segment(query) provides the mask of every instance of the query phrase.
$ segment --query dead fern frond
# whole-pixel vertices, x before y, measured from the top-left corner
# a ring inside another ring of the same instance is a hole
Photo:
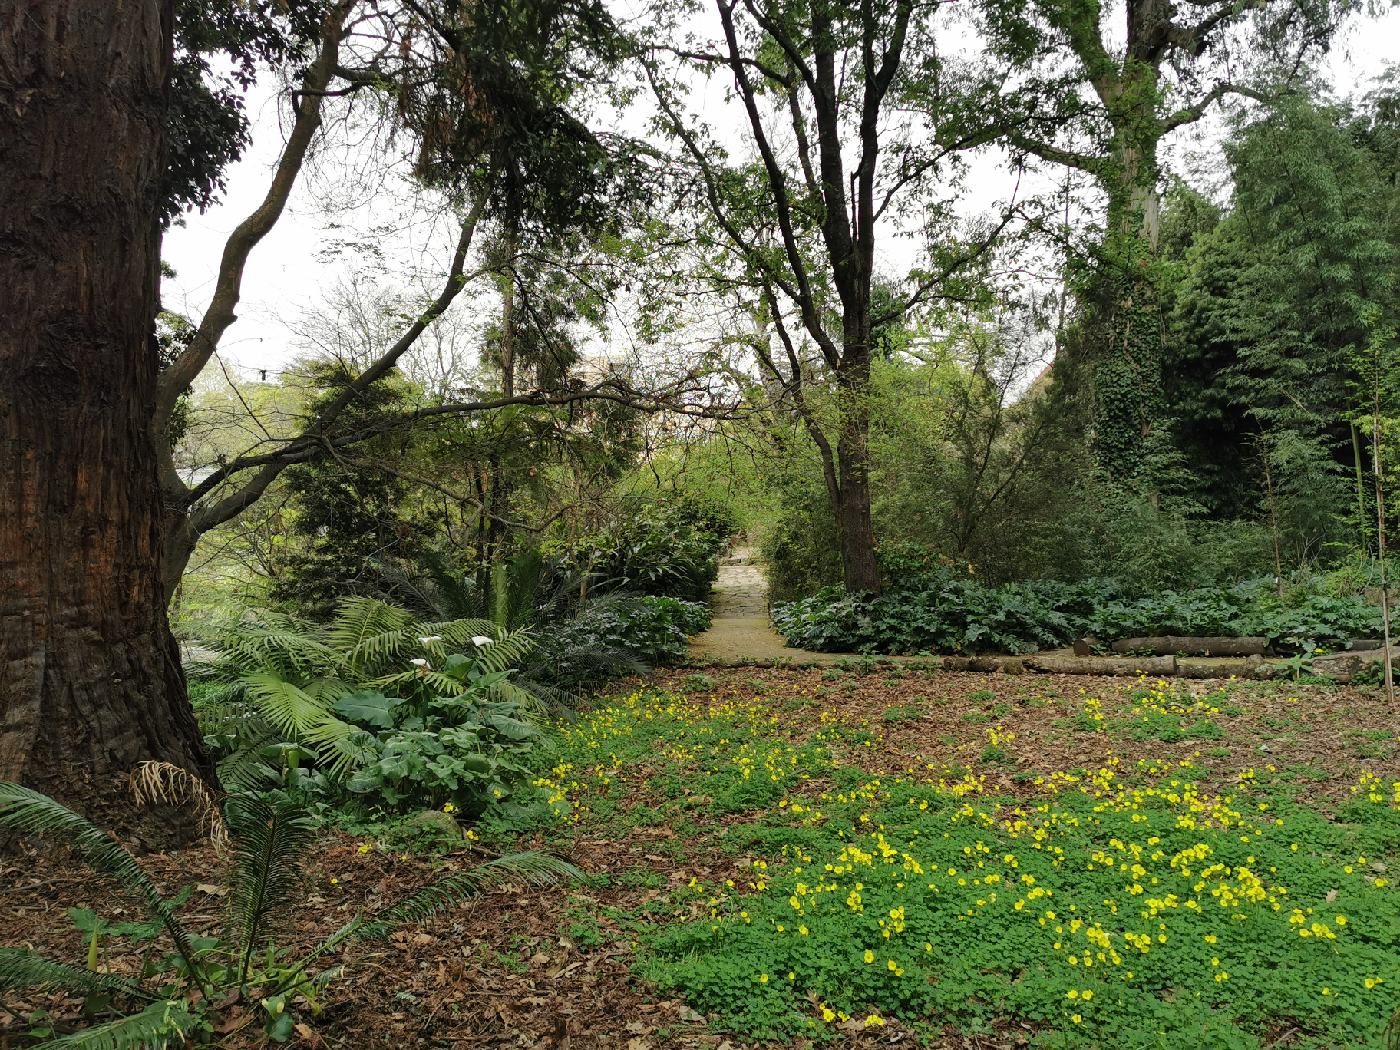
[[[139,764],[129,777],[129,784],[136,804],[141,806],[160,803],[192,806],[199,822],[201,832],[208,837],[215,849],[222,853],[228,842],[228,831],[218,804],[201,779],[187,770],[168,762],[149,759]]]

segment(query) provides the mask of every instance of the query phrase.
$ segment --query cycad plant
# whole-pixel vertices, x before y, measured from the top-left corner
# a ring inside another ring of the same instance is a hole
[[[399,718],[423,714],[427,704],[459,702],[461,708],[488,700],[497,705],[496,716],[533,706],[532,694],[511,682],[511,674],[535,647],[528,631],[502,631],[484,619],[421,621],[404,609],[369,597],[342,599],[331,622],[322,625],[268,610],[246,611],[207,640],[221,654],[214,664],[192,670],[192,680],[215,686],[203,689],[198,711],[206,731],[224,757],[218,773],[225,784],[236,788],[256,784],[271,751],[286,742],[307,750],[333,779],[342,780],[376,756],[365,725],[389,728],[388,711],[397,708]]]
[[[358,914],[311,949],[295,952],[278,945],[278,920],[299,898],[302,860],[316,827],[301,808],[280,794],[233,796],[224,807],[228,833],[228,910],[223,929],[216,936],[199,935],[180,920],[177,901],[164,897],[133,856],[99,827],[44,795],[14,784],[0,783],[0,830],[48,838],[73,850],[89,867],[112,880],[144,905],[170,953],[131,977],[98,970],[97,929],[94,925],[86,967],[57,961],[26,949],[0,948],[0,990],[60,990],[85,997],[93,1025],[43,1042],[36,1050],[127,1050],[198,1044],[213,1038],[220,1010],[243,1006],[260,1010],[268,1036],[279,1041],[291,1036],[297,1009],[316,1010],[317,998],[341,967],[319,965],[334,952],[353,941],[384,937],[403,924],[420,921],[491,888],[514,883],[542,885],[579,875],[575,867],[537,851],[505,855],[449,877],[371,915]]]

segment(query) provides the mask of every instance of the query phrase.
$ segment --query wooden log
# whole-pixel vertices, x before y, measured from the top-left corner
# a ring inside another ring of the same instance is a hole
[[[1177,661],[1174,655],[1139,657],[1084,657],[1032,655],[1023,658],[1024,666],[1030,670],[1048,673],[1121,676],[1125,675],[1134,676],[1139,674],[1173,676],[1177,670]]]
[[[1385,660],[1386,650],[1381,648],[1370,650],[1335,653],[1314,657],[1310,664],[1312,673],[1329,677],[1344,682],[1350,681],[1354,675],[1366,670],[1373,665],[1380,664]],[[1400,644],[1390,646],[1390,655],[1393,665],[1400,665]]]
[[[1169,636],[1128,637],[1111,643],[1112,650],[1117,653],[1141,652],[1162,655],[1225,656],[1262,656],[1268,651],[1268,638],[1255,636],[1236,637],[1220,636]]]
[[[1191,679],[1244,678],[1263,678],[1276,677],[1274,673],[1261,657],[1249,656],[1238,659],[1217,659],[1207,663],[1195,663],[1179,660],[1177,668],[1177,676]]]

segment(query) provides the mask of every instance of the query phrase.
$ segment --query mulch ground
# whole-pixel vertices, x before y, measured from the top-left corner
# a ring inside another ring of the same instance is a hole
[[[591,875],[609,875],[608,884],[496,892],[384,942],[354,946],[340,955],[346,974],[327,989],[320,1014],[306,1017],[292,1044],[331,1048],[410,1047],[650,1050],[705,1047],[733,1050],[758,1045],[712,1033],[685,1002],[659,995],[632,973],[635,933],[610,915],[636,913],[699,873],[708,880],[727,859],[707,856],[703,837],[643,824],[622,839],[582,827],[559,852]],[[1128,710],[1133,680],[876,670],[750,668],[662,674],[655,682],[693,695],[768,699],[794,730],[815,723],[823,710],[867,724],[881,736],[872,747],[850,747],[842,758],[884,775],[935,765],[967,766],[1008,792],[1026,791],[1026,774],[1099,765],[1111,759],[1191,759],[1193,779],[1225,786],[1247,767],[1305,767],[1320,798],[1343,798],[1362,770],[1400,779],[1400,714],[1386,709],[1375,690],[1268,683],[1236,683],[1232,698],[1242,713],[1214,718],[1226,734],[1215,740],[1132,740],[1119,733],[1077,733],[1065,723],[1094,695],[1109,719]],[[65,909],[91,906],[113,922],[143,917],[100,879],[83,873],[62,850],[27,850],[0,857],[0,945],[32,947],[76,963],[86,957],[83,936],[71,928]],[[473,859],[469,852],[447,859],[366,852],[349,836],[328,832],[307,870],[308,905],[283,919],[284,944],[309,946],[361,910],[391,901]],[[197,886],[185,913],[196,927],[217,928],[224,906],[217,887],[218,859],[210,848],[144,857],[163,887]],[[53,994],[0,997],[0,1050],[23,1046],[31,1012],[42,1009],[70,1025],[82,1004]],[[228,1008],[220,1045],[234,1049],[264,1045],[256,1005]],[[1025,1034],[1009,1030],[993,1036],[947,1036],[944,1047],[1016,1046]],[[991,726],[1014,734],[1003,763],[977,765]],[[846,1045],[907,1045],[908,1037],[894,1031],[854,1035]],[[135,972],[141,960],[114,949],[103,964],[116,972]],[[1202,694],[1222,683],[1194,682],[1190,687]]]

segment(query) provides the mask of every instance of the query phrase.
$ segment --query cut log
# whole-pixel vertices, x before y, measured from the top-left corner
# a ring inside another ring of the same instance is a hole
[[[1349,681],[1355,674],[1384,661],[1386,654],[1386,649],[1379,648],[1372,650],[1336,653],[1313,657],[1310,670],[1314,674],[1325,676],[1341,681]],[[1391,645],[1390,652],[1392,663],[1400,667],[1400,645]]]
[[[1115,641],[1110,646],[1115,653],[1128,653],[1139,652],[1162,655],[1222,656],[1262,656],[1268,652],[1268,638],[1255,636],[1238,637],[1218,636],[1174,636],[1169,635],[1126,638]]]
[[[1142,674],[1173,676],[1177,671],[1177,662],[1175,656],[1123,657],[1081,657],[1033,655],[1024,658],[1023,663],[1027,669],[1049,673],[1117,676]]]
[[[1245,678],[1260,678],[1275,677],[1275,673],[1259,656],[1250,656],[1239,659],[1215,659],[1208,663],[1199,663],[1179,660],[1177,666],[1177,676],[1190,679]]]

